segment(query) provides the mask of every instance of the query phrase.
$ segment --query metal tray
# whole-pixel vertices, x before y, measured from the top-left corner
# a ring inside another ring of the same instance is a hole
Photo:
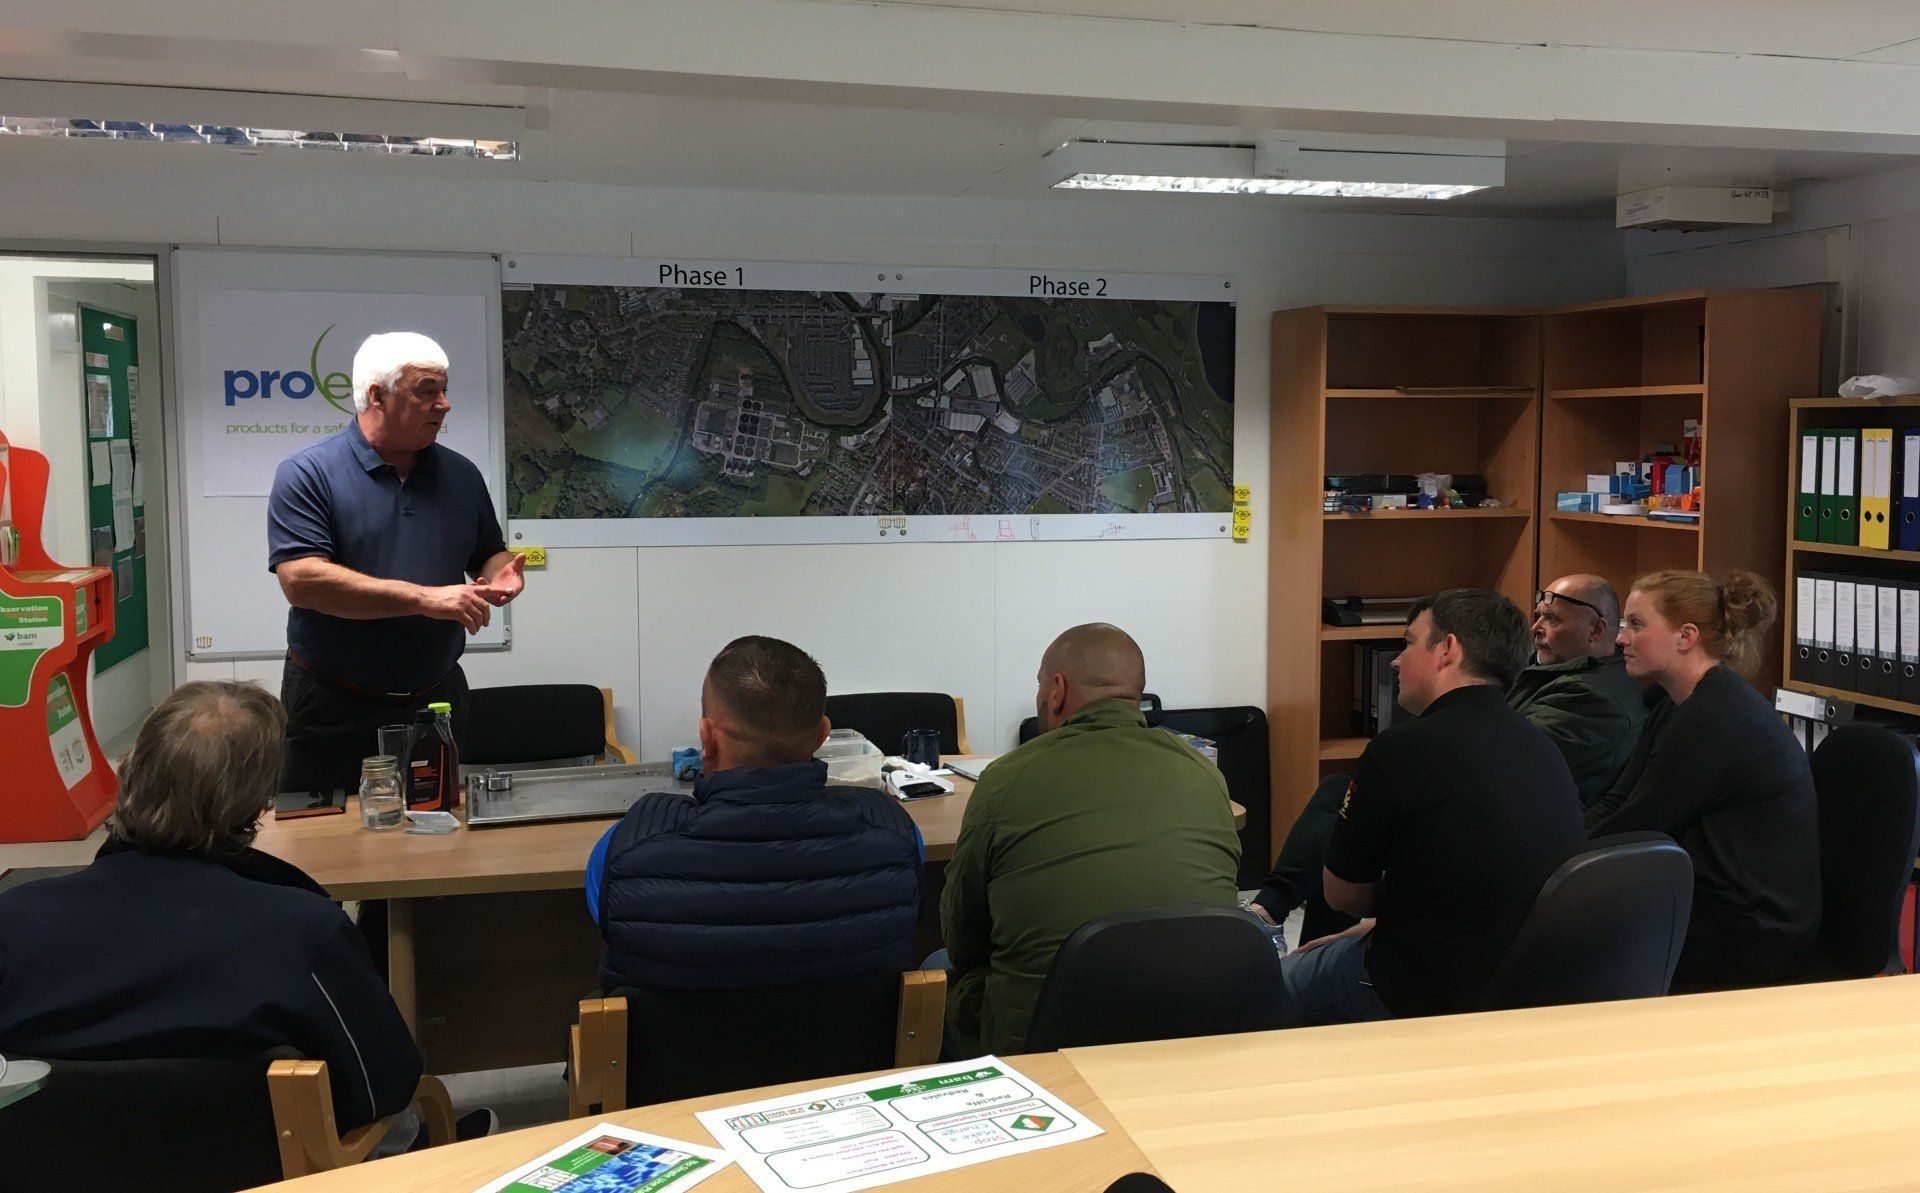
[[[617,819],[644,795],[659,791],[691,796],[694,784],[673,779],[670,764],[664,762],[614,766],[569,767],[503,772],[481,771],[467,774],[467,823],[471,829],[511,824],[582,819]]]

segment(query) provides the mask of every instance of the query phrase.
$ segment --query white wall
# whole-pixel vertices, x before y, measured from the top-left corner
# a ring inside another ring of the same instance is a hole
[[[1253,486],[1257,514],[1254,541],[704,548],[557,550],[514,608],[512,650],[467,659],[475,684],[572,678],[615,687],[620,737],[651,758],[692,740],[699,679],[713,651],[734,635],[753,631],[787,635],[819,655],[835,690],[948,689],[966,698],[975,748],[1004,749],[1031,705],[1033,668],[1047,639],[1076,621],[1112,619],[1143,639],[1152,687],[1172,706],[1264,702],[1269,316],[1274,309],[1319,303],[1517,304],[1574,301],[1618,293],[1623,283],[1614,234],[1602,224],[1543,221],[1288,214],[1283,202],[1103,195],[1030,201],[801,196],[358,176],[345,194],[249,160],[243,169],[144,176],[137,197],[76,165],[6,180],[0,237],[97,235],[104,226],[153,242],[459,251],[526,252],[1227,274],[1239,299],[1235,480]],[[236,675],[278,685],[279,661],[186,664],[181,678]],[[913,562],[922,579],[900,586],[876,569]]]
[[[1839,296],[1833,348],[1824,382],[1828,392],[1844,377],[1862,373],[1884,373],[1920,377],[1920,168],[1910,168],[1845,181],[1801,187],[1792,191],[1792,211],[1767,228],[1686,235],[1671,233],[1626,233],[1622,236],[1629,285],[1636,294],[1703,285],[1779,286],[1821,283],[1831,284]]]
[[[165,509],[161,404],[162,338],[150,263],[0,257],[0,425],[14,441],[48,455],[51,468],[50,502],[42,533],[50,555],[64,563],[83,566],[90,562],[84,394],[77,318],[80,304],[130,316],[136,321],[143,415],[139,448],[145,502],[148,508],[148,626],[150,647],[93,676],[90,688],[94,729],[104,743],[118,738],[135,726],[171,685],[170,604]]]

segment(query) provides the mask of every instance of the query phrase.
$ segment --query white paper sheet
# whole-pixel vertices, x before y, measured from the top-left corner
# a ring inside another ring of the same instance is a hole
[[[124,496],[130,497],[133,492],[133,468],[134,462],[130,442],[125,440],[116,440],[108,443],[113,495],[117,498]]]
[[[723,1152],[602,1122],[595,1127],[481,1187],[475,1193],[504,1193],[511,1190],[562,1190],[580,1186],[598,1193],[627,1193],[645,1187],[649,1193],[682,1193],[723,1169],[731,1160]]]
[[[113,500],[114,551],[118,553],[132,550],[134,541],[133,508],[131,497],[116,495]]]
[[[765,1193],[851,1193],[1098,1136],[1103,1129],[1003,1061],[989,1055],[969,1062],[945,1064],[695,1114]]]
[[[94,441],[89,444],[91,473],[91,485],[97,487],[110,485],[112,479],[109,443],[105,441]]]

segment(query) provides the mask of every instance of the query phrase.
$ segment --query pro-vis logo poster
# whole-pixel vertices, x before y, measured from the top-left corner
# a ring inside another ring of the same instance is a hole
[[[487,416],[486,300],[476,296],[326,293],[216,289],[201,297],[200,375],[193,396],[200,405],[204,496],[268,496],[277,466],[286,457],[343,429],[354,416],[352,365],[354,354],[365,337],[383,331],[414,331],[433,337],[448,353],[450,411],[439,441],[489,471],[491,439]]]

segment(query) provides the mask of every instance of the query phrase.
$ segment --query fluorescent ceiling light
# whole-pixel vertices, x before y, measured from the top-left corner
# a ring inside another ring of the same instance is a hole
[[[42,138],[123,140],[205,145],[255,151],[261,148],[290,148],[402,155],[513,161],[520,159],[516,141],[258,128],[233,125],[174,123],[43,117],[0,116],[0,134]]]
[[[1504,184],[1504,142],[1278,133],[1261,135],[1256,145],[1175,145],[1108,142],[1070,142],[1046,157],[1047,184],[1056,188],[1212,194],[1255,194],[1356,198],[1443,200]]]
[[[1485,186],[1414,183],[1380,183],[1322,180],[1245,178],[1222,178],[1156,175],[1077,173],[1053,185],[1058,189],[1074,189],[1167,192],[1205,194],[1250,194],[1368,198],[1443,200],[1489,188]]]

